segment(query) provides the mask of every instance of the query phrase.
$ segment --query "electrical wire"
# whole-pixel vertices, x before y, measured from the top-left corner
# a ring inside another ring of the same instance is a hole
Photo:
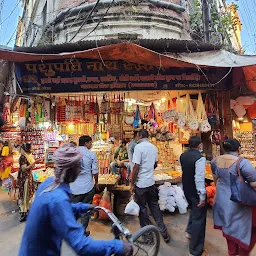
[[[7,20],[10,18],[18,6],[21,1],[22,0],[17,0],[17,2],[14,8],[8,16],[2,21],[1,20],[0,26]]]
[[[11,40],[16,33],[17,29],[18,28],[16,28],[10,38],[5,45],[8,45],[11,41]],[[16,39],[15,38],[15,40],[16,40]]]
[[[71,9],[75,7],[79,6],[84,3],[88,1],[88,0],[85,1],[77,5],[76,3],[73,3],[69,8],[65,7],[63,7],[59,9],[49,12],[46,13],[46,15],[58,12],[66,9],[67,10]],[[23,20],[31,20],[29,19],[34,18],[38,16],[40,20],[42,16],[42,14],[36,14],[38,15],[24,17]]]
[[[104,18],[105,16],[106,15],[113,4],[115,0],[112,0],[112,1],[109,5],[106,11],[97,24],[88,34],[78,41],[81,41],[87,37],[96,30]]]
[[[13,39],[13,38],[15,35],[15,31],[17,31],[17,27],[15,30],[12,35],[9,39],[7,44],[9,44],[11,42],[21,38],[22,37],[27,34],[31,32],[32,31],[32,27],[28,28],[24,28],[26,31],[19,36],[17,36],[17,37]],[[24,16],[22,19],[23,23],[25,19],[26,20],[30,20],[28,19],[34,18],[38,16],[38,18],[34,22],[35,24],[41,19],[42,15],[43,14],[39,14],[39,15],[30,16],[25,18]],[[86,2],[88,1],[86,0],[81,3],[77,5],[75,4],[73,4],[70,8],[70,9],[76,7],[77,7],[85,3]],[[47,15],[50,14],[66,9],[67,9],[66,6],[65,8],[61,8],[51,12],[48,12]],[[37,26],[40,27],[44,27],[42,26]],[[69,16],[70,15],[66,16],[69,17]]]
[[[247,22],[244,16],[242,11],[241,10],[240,14],[242,18],[244,24],[247,31],[248,36],[251,46],[255,45],[253,43],[253,39],[252,41],[251,36],[249,26],[247,26]],[[255,42],[255,39],[254,40]]]
[[[70,40],[69,42],[71,42],[77,35],[81,30],[82,28],[86,23],[93,13],[94,11],[97,7],[100,1],[101,0],[97,0],[96,4],[94,6],[91,10],[87,17],[85,19],[77,31],[74,35]]]
[[[210,85],[214,86],[218,84],[224,80],[231,72],[233,68],[231,66],[229,70],[218,82],[214,83],[214,84],[210,82],[207,76],[204,72],[199,65],[195,64],[200,72],[203,74],[207,81]]]
[[[255,21],[252,16],[248,3],[246,4],[244,4],[242,0],[241,1],[241,2],[243,6],[244,10],[245,8],[247,19],[248,17],[249,23],[248,23],[249,25],[251,30],[253,31],[254,23]]]
[[[254,19],[253,19],[251,14],[250,9],[248,6],[248,4],[244,4],[243,1],[240,1],[244,11],[245,11],[246,17],[246,19],[244,19],[246,28],[248,32],[248,35],[252,36],[253,41],[254,41],[255,49],[256,51],[256,43],[255,34],[253,33],[256,23],[254,26]],[[245,21],[247,20],[248,22]],[[242,16],[242,13],[241,14]]]
[[[71,29],[77,20],[79,19],[81,11],[82,11],[82,7],[79,11],[79,13],[78,13],[76,18],[70,26],[70,27],[67,28],[70,29]],[[89,0],[86,0],[82,2],[79,6],[87,2]]]
[[[0,24],[2,21],[2,15],[3,11],[4,3],[5,0],[1,0],[0,5]]]

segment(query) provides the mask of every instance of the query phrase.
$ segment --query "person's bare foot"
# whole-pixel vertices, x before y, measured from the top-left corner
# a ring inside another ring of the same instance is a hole
[[[189,241],[191,238],[191,234],[187,232],[186,231],[185,236]]]
[[[209,256],[209,254],[207,250],[205,248],[201,256]]]

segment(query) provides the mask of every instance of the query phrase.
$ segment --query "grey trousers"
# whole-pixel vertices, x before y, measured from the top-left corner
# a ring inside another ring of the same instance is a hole
[[[89,192],[84,194],[76,195],[72,195],[71,197],[71,201],[72,203],[76,203],[83,202],[81,203],[91,204],[95,193],[95,187]],[[84,226],[85,232],[88,226],[90,217],[88,215],[85,215],[81,216],[81,224]]]
[[[190,254],[197,256],[201,256],[202,253],[204,249],[205,236],[206,220],[207,213],[207,209],[206,207],[200,208],[197,207],[199,200],[198,198],[190,198],[191,210],[188,223],[187,230],[185,231],[191,235],[190,244]]]

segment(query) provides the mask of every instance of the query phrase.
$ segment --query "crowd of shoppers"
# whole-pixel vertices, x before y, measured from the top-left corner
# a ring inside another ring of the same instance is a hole
[[[20,190],[19,194],[21,218],[26,218],[29,208],[30,212],[23,238],[19,255],[59,255],[61,242],[64,238],[79,255],[106,255],[127,253],[132,254],[132,245],[117,240],[109,241],[96,241],[90,238],[90,233],[87,229],[89,218],[81,214],[94,207],[91,203],[96,190],[98,190],[98,169],[96,155],[90,150],[92,146],[92,138],[88,136],[82,136],[79,140],[79,148],[73,143],[62,146],[55,154],[55,179],[49,178],[40,186],[36,194],[35,200],[30,210],[30,203],[34,193],[31,171],[36,162],[31,153],[31,145],[27,144],[23,146],[20,161],[19,182]],[[240,164],[241,173],[246,182],[256,189],[256,172],[250,161],[239,156],[240,143],[234,139],[229,139],[223,142],[223,147],[226,153],[212,160],[211,164],[217,191],[213,208],[214,227],[221,230],[227,241],[228,255],[236,255],[245,256],[250,254],[256,242],[256,209],[230,200],[231,195],[230,182],[230,173],[236,174],[236,165]],[[135,196],[135,200],[140,208],[139,219],[141,227],[152,224],[148,212],[148,207],[156,224],[166,243],[170,242],[170,236],[164,222],[158,203],[158,193],[154,179],[154,171],[158,163],[158,150],[149,140],[149,134],[145,129],[134,133],[134,137],[127,147],[126,140],[122,142],[115,155],[115,161],[110,165],[113,171],[118,172],[117,168],[125,166],[129,169],[128,176],[132,171],[131,186],[131,191]],[[202,156],[203,146],[200,137],[193,136],[189,140],[189,150],[180,155],[180,162],[182,169],[182,178],[173,180],[177,182],[182,182],[185,196],[191,208],[186,231],[186,236],[189,240],[189,256],[206,256],[210,254],[204,249],[205,241],[206,220],[207,210],[206,205],[205,170],[206,159]],[[81,225],[75,220],[82,215]]]

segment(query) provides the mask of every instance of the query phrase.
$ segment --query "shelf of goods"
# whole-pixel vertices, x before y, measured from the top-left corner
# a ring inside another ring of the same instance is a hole
[[[253,132],[248,131],[244,131],[242,132],[236,132],[234,135],[235,138],[240,142],[241,146],[241,156],[247,158],[251,159],[255,159],[255,151],[254,140],[254,136]]]
[[[120,113],[116,113],[112,114],[113,113],[109,114],[109,124],[112,124],[109,127],[109,133],[110,137],[113,137],[117,139],[121,139],[122,132],[122,128],[121,115]]]
[[[98,162],[98,166],[99,172],[100,175],[109,173],[109,167],[112,160],[112,145],[110,144],[99,141],[98,141],[93,144],[93,146],[92,151],[96,154]]]
[[[131,125],[123,124],[123,138],[126,139],[132,140],[134,135],[134,129]]]
[[[44,130],[40,129],[30,129],[26,130],[22,130],[20,133],[21,139],[23,143],[31,143],[33,148],[33,154],[36,159],[44,159],[45,155],[44,140]]]
[[[60,123],[58,126],[58,130],[60,134],[73,135],[77,135],[81,136],[82,135],[87,134],[91,136],[96,132],[97,124],[96,126],[97,118],[97,116],[95,116],[96,118],[90,121],[89,119],[88,122],[66,123]]]
[[[181,153],[182,147],[177,145],[175,142],[171,141],[166,141],[164,142],[152,140],[150,141],[157,147],[158,151],[158,157],[159,155],[158,163],[164,168],[174,169],[175,161],[176,163],[178,159],[178,155],[175,153]]]
[[[4,132],[0,133],[0,140],[5,141],[11,142],[12,143],[19,144],[20,140],[21,140],[20,131],[18,130],[11,130],[7,132]]]

